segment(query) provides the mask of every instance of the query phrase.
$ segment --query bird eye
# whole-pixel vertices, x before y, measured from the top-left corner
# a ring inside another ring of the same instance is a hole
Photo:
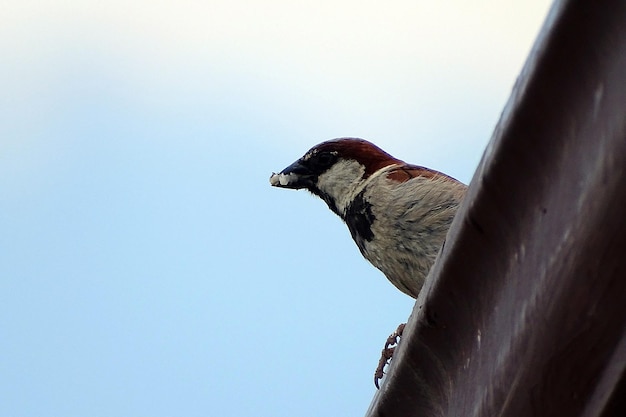
[[[318,154],[316,160],[317,164],[322,167],[327,167],[333,164],[335,160],[335,154],[327,152],[323,152],[323,153]]]

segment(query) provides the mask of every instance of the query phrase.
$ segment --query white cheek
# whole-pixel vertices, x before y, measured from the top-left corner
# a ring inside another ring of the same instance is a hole
[[[350,201],[354,198],[355,192],[361,183],[365,170],[364,166],[353,160],[340,160],[327,171],[319,176],[317,185],[320,190],[334,199],[337,209],[341,212],[345,211]]]

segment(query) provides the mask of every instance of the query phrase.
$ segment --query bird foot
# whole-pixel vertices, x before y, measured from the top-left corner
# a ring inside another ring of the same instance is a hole
[[[381,357],[375,372],[374,378],[374,382],[377,389],[380,389],[379,385],[379,381],[383,378],[384,374],[384,369],[390,362],[401,338],[403,332],[406,325],[406,323],[401,323],[398,327],[395,332],[390,335],[387,339],[385,343],[384,347],[381,353]]]

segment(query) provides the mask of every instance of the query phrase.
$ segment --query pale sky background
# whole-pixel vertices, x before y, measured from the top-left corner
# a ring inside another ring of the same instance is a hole
[[[413,304],[362,258],[343,223],[319,200],[302,191],[271,189],[267,179],[320,141],[342,136],[365,137],[401,159],[440,170],[468,183],[549,8],[549,1],[237,1],[58,1],[0,0],[0,417],[363,416],[375,392],[373,374],[385,338],[410,314]]]

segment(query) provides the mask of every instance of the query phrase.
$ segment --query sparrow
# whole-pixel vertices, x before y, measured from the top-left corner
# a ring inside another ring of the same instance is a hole
[[[270,183],[274,187],[293,189],[305,189],[322,199],[330,209],[344,221],[362,255],[373,265],[380,270],[395,287],[413,298],[417,297],[444,241],[450,225],[466,191],[466,185],[443,173],[421,166],[409,164],[392,156],[372,143],[358,138],[339,138],[323,142],[313,147],[300,158],[279,173],[272,173]],[[383,351],[384,362],[376,374],[382,376],[382,369],[393,352],[389,345],[392,339],[400,335],[393,333]]]

